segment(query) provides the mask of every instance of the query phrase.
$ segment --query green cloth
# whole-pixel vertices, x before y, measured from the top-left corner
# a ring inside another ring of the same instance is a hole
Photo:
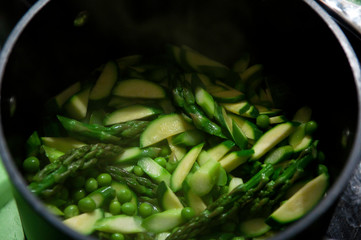
[[[0,209],[0,239],[13,240],[23,240],[25,239],[22,227],[20,218],[18,212],[15,200],[11,199],[4,207]]]
[[[18,211],[15,200],[13,198],[11,191],[10,185],[7,174],[0,159],[0,239],[13,240],[24,240],[24,235]]]

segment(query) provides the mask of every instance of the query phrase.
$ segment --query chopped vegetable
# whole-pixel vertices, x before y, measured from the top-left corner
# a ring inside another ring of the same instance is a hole
[[[80,81],[70,86],[51,99],[45,107],[48,114],[46,118],[55,120],[42,129],[36,129],[26,142],[23,169],[29,184],[28,188],[48,206],[49,211],[61,218],[66,225],[81,233],[104,239],[126,239],[130,240],[147,239],[170,240],[205,239],[246,239],[267,238],[310,212],[325,195],[329,181],[324,153],[318,150],[316,135],[318,124],[312,117],[312,108],[301,105],[292,118],[288,118],[288,113],[276,107],[263,65],[254,63],[249,53],[244,53],[233,66],[229,67],[186,46],[168,45],[168,54],[153,58],[134,55],[108,61],[93,73],[94,82]]]

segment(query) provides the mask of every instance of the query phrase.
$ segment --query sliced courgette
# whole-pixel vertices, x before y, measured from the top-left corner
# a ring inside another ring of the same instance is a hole
[[[215,103],[213,98],[212,95],[202,88],[198,87],[195,92],[195,98],[198,105],[202,108],[209,118],[213,118],[215,110]]]
[[[275,126],[262,135],[253,146],[252,149],[254,150],[254,154],[251,156],[250,160],[256,160],[260,158],[265,154],[271,149],[287,137],[295,130],[296,126],[296,124],[292,122],[285,122],[287,123],[282,123]]]
[[[164,210],[166,210],[178,208],[183,208],[183,205],[177,196],[168,186],[165,182],[161,182],[158,187],[157,192],[158,203],[159,203],[161,208]]]
[[[265,221],[272,226],[277,226],[285,224],[290,223],[299,219],[312,210],[323,197],[325,193],[328,186],[329,180],[327,174],[321,174],[306,184],[290,198],[271,214],[269,218]]]
[[[130,163],[142,158],[147,157],[153,158],[158,157],[161,151],[161,148],[155,147],[140,148],[138,147],[132,147],[124,149],[124,152],[119,155],[114,161],[114,163]]]
[[[215,146],[210,149],[207,150],[208,155],[213,159],[213,160],[218,161],[230,151],[235,145],[235,143],[234,142],[230,140],[227,140]]]
[[[251,106],[251,104],[246,100],[244,100],[239,102],[233,103],[223,103],[222,106],[228,111],[235,114],[239,115],[243,114],[249,110]]]
[[[192,148],[182,159],[178,164],[172,175],[171,179],[170,186],[174,193],[181,189],[183,183],[188,174],[189,173],[198,157],[198,156],[202,149],[204,145],[204,143],[202,143]]]
[[[153,82],[141,79],[129,79],[127,80],[123,80],[118,82],[114,88],[113,90],[113,94],[117,96],[123,97],[134,98],[157,99],[161,99],[166,97],[166,93],[164,89],[159,85]]]
[[[263,134],[263,132],[253,123],[239,116],[232,114],[228,114],[241,129],[243,133],[247,136],[247,138],[254,140],[258,140]]]
[[[59,109],[60,109],[67,100],[81,90],[81,84],[80,82],[76,82],[54,97],[56,103]]]
[[[72,96],[64,105],[64,109],[65,109],[69,117],[79,120],[81,120],[85,118],[87,114],[89,98],[90,88],[86,88]]]
[[[167,114],[169,115],[164,115],[152,121],[146,128],[140,137],[140,147],[146,147],[159,142],[167,138],[186,131],[194,128],[192,125],[185,121],[182,115],[176,114]]]
[[[248,150],[244,150],[236,151],[232,152],[220,159],[219,161],[222,167],[228,172],[230,172],[239,166],[244,163],[251,157],[254,152],[253,150],[247,149]]]
[[[183,223],[184,221],[181,214],[182,210],[183,209],[172,209],[157,213],[156,213],[144,219],[142,225],[147,231],[155,233],[160,233],[170,231],[174,228]]]
[[[217,181],[220,169],[220,163],[216,161],[212,160],[208,161],[192,174],[189,181],[189,185],[192,192],[201,197],[209,193],[213,188]]]
[[[106,63],[101,73],[92,89],[91,89],[89,97],[90,100],[100,100],[106,98],[110,95],[113,88],[115,84],[118,79],[118,68],[117,64],[113,61],[108,61],[110,62]]]
[[[137,165],[140,166],[147,175],[156,182],[159,183],[163,181],[169,186],[170,184],[171,178],[171,174],[164,168],[152,159],[148,157],[144,158],[143,158],[138,161]]]
[[[243,100],[246,98],[245,94],[237,90],[233,89],[229,90],[227,90],[221,91],[211,92],[211,94],[214,98],[217,101],[221,103],[235,103]]]
[[[99,231],[111,233],[133,234],[143,232],[146,230],[142,227],[142,221],[143,219],[139,216],[138,216],[116,215],[114,216],[107,217],[100,219],[95,223],[94,228]]]
[[[178,146],[189,147],[197,145],[203,142],[204,142],[205,138],[203,132],[200,131],[195,129],[193,130],[189,130],[179,134],[175,136],[173,136],[172,140],[173,144],[177,145]]]
[[[117,123],[121,123],[133,120],[137,120],[156,115],[162,113],[161,109],[144,105],[136,104],[137,105],[128,106],[114,111],[105,117],[104,121],[104,125],[112,125]]]
[[[243,235],[248,238],[257,237],[262,235],[271,230],[271,226],[265,223],[265,219],[263,218],[254,218],[241,222],[240,225],[240,230]]]
[[[45,146],[51,147],[57,149],[57,150],[65,153],[70,150],[74,148],[78,148],[86,145],[86,144],[75,139],[70,137],[41,137],[41,140]]]
[[[281,146],[270,151],[265,158],[265,163],[274,164],[276,164],[288,159],[293,155],[294,151],[293,147],[290,145],[283,145],[285,146]]]
[[[55,161],[57,159],[61,156],[65,154],[65,153],[56,149],[55,148],[44,145],[42,145],[42,147],[44,151],[46,156],[49,160],[51,162]]]
[[[63,221],[64,224],[76,231],[80,233],[85,235],[89,235],[95,231],[95,225],[98,220],[103,218],[104,214],[103,210],[99,209],[97,209],[92,212],[88,213],[84,213],[67,219]]]

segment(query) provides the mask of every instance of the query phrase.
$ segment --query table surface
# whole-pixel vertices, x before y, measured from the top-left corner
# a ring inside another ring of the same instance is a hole
[[[340,240],[361,239],[361,218],[359,214],[361,211],[361,163],[356,170],[345,190],[341,196],[336,209],[331,220],[326,236],[327,238]],[[15,201],[12,196],[8,178],[0,160],[0,239],[15,240],[25,240],[24,235],[22,230],[21,223]],[[17,1],[9,0],[0,0],[0,51],[6,37],[10,32],[17,21],[30,5],[31,1],[21,0]],[[354,29],[361,34],[361,0],[320,0],[319,2],[328,6],[340,16],[351,24]],[[9,16],[8,8],[11,8],[13,14]],[[6,19],[8,24],[3,24]],[[359,14],[355,15],[356,10]]]

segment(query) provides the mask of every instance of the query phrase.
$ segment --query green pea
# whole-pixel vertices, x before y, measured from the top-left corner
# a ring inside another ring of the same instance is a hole
[[[153,211],[153,208],[151,204],[145,202],[141,204],[140,204],[139,208],[139,212],[140,216],[142,216],[144,218],[149,216],[152,215]]]
[[[124,240],[125,238],[123,234],[121,233],[113,233],[110,238],[112,240]]]
[[[114,215],[117,215],[121,213],[121,208],[122,208],[121,204],[118,200],[114,200],[110,202],[109,207],[109,212]]]
[[[117,194],[117,198],[119,202],[123,204],[124,203],[131,201],[132,197],[132,193],[129,189],[125,188],[121,189],[120,189]]]
[[[318,126],[317,122],[313,121],[310,121],[306,123],[305,128],[305,133],[308,135],[312,135],[316,130]]]
[[[159,155],[164,157],[165,156],[169,155],[171,152],[171,151],[168,145],[164,145],[166,146],[162,146],[161,151],[159,154]]]
[[[64,216],[65,218],[69,218],[79,215],[79,209],[77,205],[71,205],[67,206],[64,210]]]
[[[176,168],[178,164],[177,162],[167,162],[166,165],[166,170],[171,173],[173,173],[173,172]]]
[[[137,175],[138,176],[143,176],[144,174],[144,172],[142,168],[138,166],[134,166],[133,171],[133,173]]]
[[[38,171],[40,166],[40,162],[38,158],[34,156],[29,156],[31,157],[26,158],[23,163],[23,167],[26,172],[30,173],[34,173]]]
[[[97,179],[96,179],[100,187],[101,186],[109,186],[111,184],[112,180],[112,178],[110,174],[106,173],[101,173],[103,174],[98,175]]]
[[[90,197],[86,197],[82,199],[78,202],[78,207],[81,212],[91,212],[95,210],[96,209],[96,205],[95,201],[91,198]]]
[[[94,178],[88,178],[85,183],[85,190],[88,192],[92,192],[98,189],[98,183],[96,179]]]
[[[127,215],[130,216],[134,215],[136,211],[136,205],[134,203],[128,202],[126,203],[124,203],[121,208],[122,212]]]
[[[269,118],[270,117],[264,114],[261,114],[257,116],[256,120],[256,124],[260,127],[264,129],[268,128],[270,123]]]
[[[77,189],[77,188],[81,188],[84,187],[85,181],[85,177],[83,176],[75,176],[75,177],[71,179],[71,186]]]
[[[188,220],[189,220],[195,216],[195,212],[193,208],[189,207],[186,207],[182,209],[181,214],[183,218],[183,219]]]
[[[86,196],[86,191],[83,189],[78,189],[74,191],[72,195],[72,199],[76,202],[77,202]]]
[[[166,167],[167,160],[163,157],[158,157],[153,160],[163,167]]]

